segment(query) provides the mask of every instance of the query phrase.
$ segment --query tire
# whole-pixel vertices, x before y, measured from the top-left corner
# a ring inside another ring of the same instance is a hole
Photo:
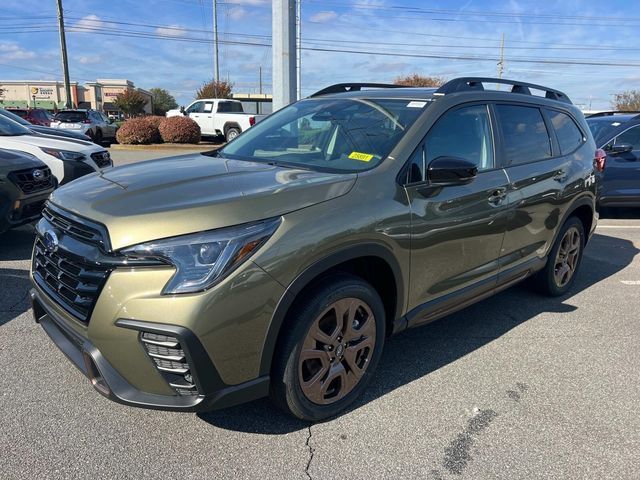
[[[97,144],[98,145],[102,145],[103,137],[102,131],[100,130],[96,130],[96,132],[91,136],[93,143]]]
[[[382,353],[385,336],[385,309],[379,296],[372,286],[358,277],[344,274],[327,278],[308,289],[291,310],[284,325],[285,337],[279,342],[273,366],[270,396],[273,402],[286,412],[300,419],[312,421],[318,421],[335,415],[347,408],[365,389],[376,367]],[[352,322],[343,322],[343,329],[338,329],[337,310],[352,318]],[[325,342],[316,339],[321,337]]]
[[[533,285],[542,294],[554,297],[563,295],[572,287],[579,269],[585,245],[585,235],[583,223],[576,217],[570,217],[565,223],[559,232],[555,242],[548,256],[546,266],[533,277]]]
[[[238,128],[228,128],[225,134],[225,138],[226,142],[229,142],[233,140],[239,136],[241,132]]]

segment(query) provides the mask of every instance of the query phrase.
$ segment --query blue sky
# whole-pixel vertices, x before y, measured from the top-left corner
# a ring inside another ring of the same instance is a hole
[[[415,73],[443,76],[496,76],[501,36],[505,35],[505,77],[538,83],[566,91],[576,104],[608,109],[613,93],[640,87],[640,45],[637,41],[640,17],[626,14],[636,10],[637,0],[590,1],[503,1],[477,0],[459,1],[379,0],[302,0],[302,34],[303,38],[302,75],[303,97],[331,83],[350,81],[388,82],[400,75]],[[141,88],[164,87],[183,104],[189,104],[199,84],[212,77],[212,0],[64,0],[71,78],[80,82],[104,78],[128,78]],[[0,79],[61,79],[55,0],[3,0],[0,15]],[[263,67],[264,92],[271,91],[271,0],[220,0],[218,18],[221,42],[220,61],[221,75],[235,83],[235,91],[258,92],[259,66]],[[616,66],[582,65],[586,62],[628,64]]]

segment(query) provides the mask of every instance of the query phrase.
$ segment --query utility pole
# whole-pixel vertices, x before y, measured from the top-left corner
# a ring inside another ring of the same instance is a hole
[[[262,75],[262,67],[260,64],[259,69],[259,93],[262,94],[263,92]]]
[[[73,107],[71,93],[68,64],[66,43],[64,25],[64,21],[62,4],[62,0],[57,0],[57,7],[59,30],[61,53],[63,74],[65,93],[65,107],[68,109]]]
[[[301,6],[302,0],[296,0],[296,43],[297,63],[296,68],[297,90],[297,95],[296,99],[299,100],[301,99]]]
[[[216,83],[219,82],[219,60],[218,37],[217,12],[217,0],[213,0],[213,22],[214,44],[214,79]]]
[[[500,50],[500,59],[497,65],[498,65],[498,78],[502,79],[502,77],[504,69],[504,45],[505,35],[506,34],[502,33],[501,45]],[[498,86],[498,90],[500,88],[499,84]]]
[[[272,76],[273,100],[273,111],[278,110],[293,102],[296,96],[296,37],[295,6],[296,0],[272,0],[272,38],[273,72]]]

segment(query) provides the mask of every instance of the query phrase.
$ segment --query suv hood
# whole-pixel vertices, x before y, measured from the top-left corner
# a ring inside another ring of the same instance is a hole
[[[0,172],[5,172],[7,173],[11,171],[32,168],[46,168],[45,164],[34,156],[28,153],[3,149],[0,149]]]
[[[197,154],[144,162],[112,169],[83,177],[55,191],[50,200],[57,205],[74,213],[106,225],[113,250],[147,241],[235,225],[277,216],[347,194],[357,178],[357,174],[331,174],[269,165],[262,163],[223,159]]]
[[[92,143],[78,139],[66,138],[43,135],[36,133],[32,135],[21,135],[0,137],[0,146],[6,143],[7,148],[14,148],[19,149],[21,145],[35,146],[38,147],[53,148],[61,150],[67,150],[82,153],[91,153],[104,150],[104,148]]]

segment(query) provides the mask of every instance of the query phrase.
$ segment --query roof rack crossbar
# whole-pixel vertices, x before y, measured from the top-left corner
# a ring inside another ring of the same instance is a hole
[[[566,94],[560,91],[543,86],[529,83],[497,78],[483,77],[463,77],[449,80],[437,90],[435,94],[449,94],[457,92],[480,90],[484,90],[483,83],[490,83],[510,85],[512,86],[511,92],[531,95],[531,89],[539,90],[545,92],[545,97],[551,99],[571,104],[573,104]]]
[[[349,92],[352,91],[359,91],[363,88],[401,88],[406,87],[402,85],[391,84],[375,83],[341,83],[332,85],[310,95],[310,97],[315,97],[328,94]]]

